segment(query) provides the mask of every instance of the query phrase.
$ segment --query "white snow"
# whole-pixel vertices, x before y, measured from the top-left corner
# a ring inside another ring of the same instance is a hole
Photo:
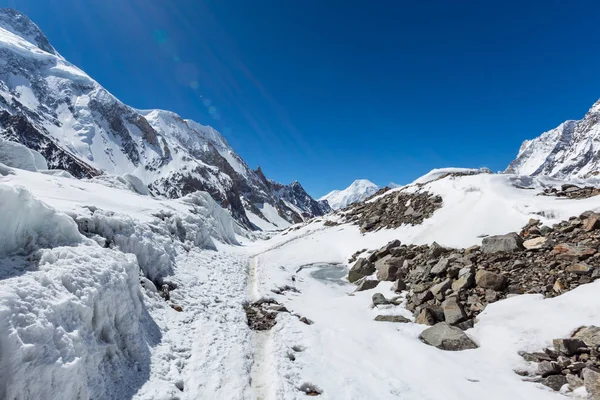
[[[343,190],[334,190],[318,200],[327,200],[331,208],[335,210],[347,207],[349,205],[363,200],[370,196],[379,190],[381,188],[369,180],[364,179],[360,179],[354,181],[350,186]]]
[[[516,352],[538,350],[582,324],[600,324],[600,282],[586,285],[548,301],[533,295],[518,296],[489,305],[469,333],[481,348],[460,352],[444,352],[419,342],[418,337],[425,325],[374,322],[376,314],[399,314],[413,318],[403,306],[375,310],[370,307],[372,293],[380,292],[390,296],[390,283],[382,283],[375,289],[349,296],[355,287],[346,282],[347,258],[359,248],[375,249],[395,238],[407,243],[432,243],[464,247],[481,242],[480,235],[516,231],[533,216],[549,224],[589,209],[600,209],[600,198],[569,200],[535,196],[545,186],[562,184],[561,180],[488,174],[444,178],[391,190],[387,194],[423,190],[443,196],[443,207],[421,225],[361,234],[357,225],[324,226],[326,220],[340,221],[340,214],[263,235],[270,240],[257,240],[238,226],[229,215],[205,193],[198,192],[177,200],[159,199],[138,194],[122,183],[111,185],[102,180],[85,181],[16,169],[0,178],[0,338],[1,398],[132,398],[140,400],[217,398],[236,399],[302,399],[307,396],[298,389],[308,386],[319,388],[323,399],[534,399],[558,399],[562,396],[538,384],[524,382],[512,370],[528,367]],[[315,322],[308,326],[291,314],[281,313],[272,331],[256,333],[248,329],[242,303],[267,296],[275,298],[290,310]],[[271,290],[284,285],[294,285],[299,291],[276,295]],[[174,287],[167,302],[159,295],[164,283]],[[261,207],[268,218],[276,220],[275,208]]]
[[[47,169],[48,167],[45,159],[38,151],[31,150],[22,144],[6,140],[0,138],[0,163],[1,163],[10,167],[22,169],[30,171],[36,171],[39,169]]]

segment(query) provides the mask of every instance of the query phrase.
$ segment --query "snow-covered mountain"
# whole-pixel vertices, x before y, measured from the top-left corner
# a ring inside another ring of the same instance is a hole
[[[38,27],[24,15],[12,9],[0,9],[0,138],[21,143],[39,152],[46,158],[49,168],[66,170],[77,178],[90,178],[106,173],[115,175],[132,174],[137,177],[148,187],[151,194],[175,198],[199,190],[206,191],[245,226],[256,227],[263,220],[268,226],[279,227],[325,213],[330,210],[326,203],[314,201],[297,181],[287,186],[267,179],[260,169],[252,170],[217,131],[210,127],[183,118],[172,112],[160,110],[137,110],[124,104],[81,70],[64,59],[52,46]],[[270,213],[264,214],[264,209],[276,210]]]
[[[342,190],[334,190],[319,199],[321,201],[327,201],[330,207],[335,210],[344,208],[351,204],[361,201],[372,195],[380,189],[380,187],[369,180],[363,179],[357,179],[350,186]]]
[[[524,141],[519,150],[517,157],[508,167],[506,172],[524,175],[546,175],[559,178],[585,178],[597,175],[600,171],[600,99],[591,108],[581,120],[575,121],[570,120],[563,123],[556,128],[544,133],[535,139]]]

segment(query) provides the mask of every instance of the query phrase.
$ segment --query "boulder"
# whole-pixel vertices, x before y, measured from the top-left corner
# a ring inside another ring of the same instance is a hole
[[[502,290],[506,285],[506,279],[503,275],[483,270],[478,270],[475,276],[475,281],[477,286],[488,289],[492,289],[496,291]]]
[[[589,232],[590,231],[600,228],[600,214],[592,213],[591,213],[584,222],[583,227],[584,230]]]
[[[433,326],[424,330],[419,336],[420,340],[427,344],[443,350],[452,351],[458,351],[478,348],[477,344],[466,334],[458,328],[452,326],[445,322],[439,322]]]
[[[566,338],[564,339],[554,339],[553,343],[555,350],[559,352],[568,356],[571,356],[581,352],[587,350],[588,348],[586,344],[583,340],[576,338]]]
[[[545,378],[542,382],[542,384],[556,391],[559,391],[562,387],[564,385],[568,383],[567,378],[563,375],[552,375]]]
[[[375,307],[382,305],[387,305],[391,303],[386,299],[384,295],[380,293],[374,293],[372,297],[372,302]]]
[[[368,279],[364,278],[359,281],[356,290],[355,288],[355,292],[363,291],[372,289],[376,287],[379,283],[380,281],[372,279]]]
[[[392,290],[397,293],[401,292],[407,289],[407,286],[405,282],[401,279],[397,279],[394,283],[392,287]]]
[[[436,242],[435,241],[430,245],[429,252],[429,257],[433,258],[437,258],[438,257],[445,252],[445,249],[440,245]]]
[[[390,255],[383,258],[375,263],[375,267],[377,272],[376,277],[381,281],[391,281],[395,280],[398,270],[398,265],[396,265]]]
[[[557,258],[567,260],[583,260],[590,257],[596,253],[596,249],[590,248],[583,246],[576,246],[565,243],[561,243],[554,247],[553,253]]]
[[[441,258],[433,267],[430,272],[431,274],[436,275],[440,275],[444,274],[447,270],[450,264],[450,263],[449,259],[445,258]]]
[[[566,377],[567,382],[569,386],[569,389],[572,391],[580,387],[584,386],[584,384],[583,379],[582,379],[576,375],[572,374],[567,374]]]
[[[565,269],[567,273],[568,272],[578,274],[587,274],[593,271],[593,267],[583,262],[577,262],[570,265]]]
[[[411,320],[403,316],[397,315],[379,315],[375,317],[375,321],[389,322],[398,323],[407,323],[411,322]]]
[[[600,372],[593,370],[589,368],[585,368],[582,372],[582,376],[584,381],[584,385],[586,389],[589,399],[596,400],[600,400]]]
[[[415,323],[424,325],[428,325],[432,326],[433,325],[437,322],[434,314],[430,309],[426,308],[422,308],[420,312],[417,315],[416,320],[415,318]]]
[[[548,240],[546,237],[541,236],[536,238],[525,240],[523,243],[523,247],[524,247],[529,250],[540,249],[544,247]]]
[[[464,267],[459,271],[458,278],[453,282],[451,287],[454,292],[458,292],[462,290],[468,289],[473,286],[474,280],[474,275],[475,275],[470,267]]]
[[[523,240],[517,233],[514,232],[503,235],[489,236],[483,239],[482,244],[482,251],[485,253],[510,252],[516,252],[524,250],[523,244]]]
[[[555,362],[551,361],[543,361],[538,364],[538,373],[544,378],[551,375],[561,374],[561,369],[559,365]]]
[[[375,272],[375,266],[371,262],[363,258],[359,258],[356,262],[352,267],[349,272],[348,276],[348,280],[352,283],[366,276],[369,276]]]
[[[454,325],[464,321],[467,317],[462,305],[457,299],[457,298],[453,296],[445,300],[442,304],[444,315],[445,321],[450,324]]]
[[[585,326],[587,327],[582,327],[577,330],[573,336],[575,338],[581,339],[586,345],[592,348],[596,349],[600,344],[600,327],[594,326]]]
[[[412,300],[417,306],[422,304],[428,301],[433,299],[434,297],[431,291],[427,290],[423,292],[412,296]]]
[[[452,284],[452,280],[449,278],[441,282],[432,286],[430,289],[430,291],[434,297],[438,299],[438,300],[442,300],[444,298],[445,294],[446,291],[451,288]]]

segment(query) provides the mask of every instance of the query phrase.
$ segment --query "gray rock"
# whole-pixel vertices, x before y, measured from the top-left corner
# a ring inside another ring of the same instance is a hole
[[[469,349],[474,349],[478,347],[472,339],[460,329],[452,326],[445,322],[440,322],[433,326],[424,330],[420,335],[419,338],[425,343],[443,350],[453,351],[457,351]]]
[[[372,279],[368,279],[364,278],[358,282],[358,285],[354,292],[356,292],[368,290],[375,288],[379,283],[380,281]]]
[[[561,373],[561,369],[559,365],[555,362],[551,361],[543,361],[538,364],[538,372],[542,377],[546,377],[552,375],[560,374]]]
[[[559,391],[563,385],[567,384],[567,378],[563,375],[552,375],[545,378],[542,382],[542,384],[556,391]]]
[[[401,292],[407,289],[407,286],[405,282],[401,279],[397,279],[394,283],[392,287],[392,290],[397,293]]]
[[[379,315],[375,317],[375,321],[389,322],[398,323],[407,323],[411,322],[411,320],[403,316],[397,315]]]
[[[413,302],[418,306],[428,301],[433,299],[434,297],[431,291],[430,290],[426,290],[425,292],[420,293],[413,296],[412,297]]]
[[[595,400],[600,400],[600,372],[593,370],[589,368],[585,368],[582,372],[582,376],[584,381],[584,385],[588,394],[588,398]]]
[[[373,274],[375,271],[375,266],[371,262],[363,258],[359,258],[356,262],[352,267],[349,272],[348,279],[351,283],[355,282],[364,277]]]
[[[587,349],[587,345],[583,340],[576,338],[567,338],[563,339],[554,339],[553,343],[555,350],[568,356],[571,356],[581,352],[582,349]]]
[[[372,300],[373,306],[386,305],[390,304],[390,302],[386,299],[384,295],[380,293],[375,293],[374,295],[373,293]]]
[[[593,271],[593,267],[586,263],[582,262],[577,262],[570,265],[565,269],[567,273],[568,272],[578,274],[587,274]]]
[[[436,258],[438,257],[445,252],[445,249],[436,242],[434,241],[431,245],[429,251],[429,256],[432,258]]]
[[[450,264],[450,261],[446,258],[441,258],[431,270],[430,273],[434,275],[440,275],[444,274],[447,270]]]
[[[495,273],[483,270],[478,270],[476,274],[475,279],[477,286],[488,289],[492,289],[498,291],[502,290],[506,284],[506,278],[502,275]]]
[[[438,299],[438,300],[442,300],[446,291],[447,290],[451,288],[452,284],[452,280],[449,278],[441,282],[432,286],[430,289],[430,291],[434,297]]]
[[[415,323],[425,325],[433,325],[437,322],[433,312],[429,309],[427,308],[423,308],[418,314],[415,320]]]
[[[513,232],[503,235],[489,236],[483,239],[482,244],[482,251],[485,253],[508,252],[516,252],[521,251],[525,249],[523,245],[523,240],[517,233]]]
[[[569,389],[572,391],[582,386],[584,386],[584,382],[581,378],[576,375],[572,374],[567,374],[566,377],[567,382],[569,386]]]
[[[466,320],[466,314],[461,304],[456,297],[450,297],[443,302],[442,305],[445,321],[450,324],[453,325],[457,324]]]
[[[594,326],[587,326],[585,327],[580,327],[577,331],[573,336],[574,338],[578,338],[582,340],[587,345],[592,348],[597,348],[600,344],[600,327]]]
[[[398,266],[392,261],[391,254],[383,258],[375,263],[375,267],[377,272],[376,277],[381,281],[391,281],[395,280],[398,270]]]
[[[458,278],[453,282],[451,287],[454,292],[458,292],[462,290],[468,289],[472,287],[474,282],[474,274],[470,270],[466,273],[462,275],[462,272],[466,267],[459,272]]]
[[[474,320],[472,319],[468,319],[468,320],[461,322],[455,325],[455,326],[464,331],[470,329],[474,327]]]

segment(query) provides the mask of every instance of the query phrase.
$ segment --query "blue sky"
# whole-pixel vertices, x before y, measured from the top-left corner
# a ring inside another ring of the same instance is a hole
[[[14,7],[28,14],[42,29],[63,56],[86,71],[125,103],[138,108],[164,108],[217,128],[251,167],[261,166],[267,176],[285,183],[298,179],[312,195],[319,196],[335,188],[343,188],[359,177],[384,185],[390,181],[406,183],[435,167],[452,166],[504,168],[515,156],[521,142],[570,119],[579,119],[600,96],[600,54],[597,43],[600,7],[597,1],[454,1],[228,0],[0,0],[0,6]]]

